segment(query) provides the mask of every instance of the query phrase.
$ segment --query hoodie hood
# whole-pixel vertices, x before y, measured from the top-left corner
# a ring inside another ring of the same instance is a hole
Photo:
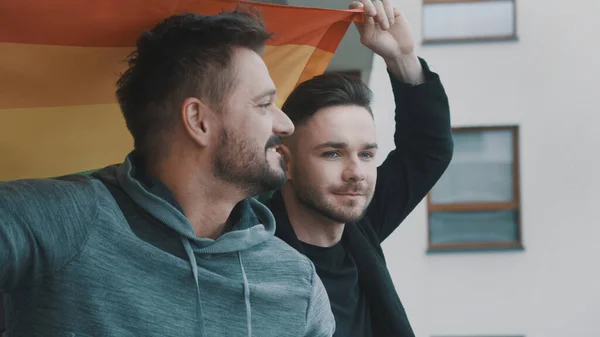
[[[190,222],[179,208],[151,191],[134,177],[134,166],[132,160],[132,154],[129,154],[123,164],[116,167],[116,172],[105,170],[99,171],[99,177],[121,187],[138,205],[165,225],[192,243],[195,253],[202,254],[229,253],[246,250],[267,240],[274,236],[275,230],[275,220],[269,209],[261,203],[253,198],[247,198],[238,203],[232,212],[230,221],[232,222],[231,230],[223,234],[216,240],[196,237]]]
[[[230,215],[231,229],[215,240],[196,237],[192,226],[166,186],[157,181],[158,186],[161,196],[151,192],[154,186],[147,187],[136,178],[134,160],[134,153],[130,153],[123,164],[106,168],[93,174],[106,183],[115,186],[119,186],[135,203],[172,230],[179,234],[181,242],[187,256],[191,271],[190,276],[194,278],[196,289],[196,303],[199,335],[204,335],[204,327],[200,286],[198,282],[198,267],[195,255],[235,253],[241,272],[246,312],[248,336],[252,336],[251,315],[250,289],[243,262],[242,252],[266,241],[273,237],[275,232],[275,219],[269,209],[261,203],[253,198],[248,198],[237,204]]]

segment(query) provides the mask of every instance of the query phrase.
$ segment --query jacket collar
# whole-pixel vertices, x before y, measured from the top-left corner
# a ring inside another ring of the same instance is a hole
[[[276,190],[273,194],[271,198],[266,202],[266,206],[270,209],[274,216],[276,223],[276,230],[275,235],[284,241],[293,248],[305,255],[305,253],[300,241],[297,236],[292,226],[286,209],[281,190]]]
[[[289,217],[281,191],[282,190],[277,190],[265,204],[274,215],[276,222],[276,230],[275,235],[303,254],[306,255],[300,240],[298,238],[291,224]],[[345,225],[341,240],[344,246],[351,246],[355,243],[350,243],[352,237],[356,238],[360,231],[355,223],[350,223]],[[364,243],[359,243],[359,247],[364,247]]]

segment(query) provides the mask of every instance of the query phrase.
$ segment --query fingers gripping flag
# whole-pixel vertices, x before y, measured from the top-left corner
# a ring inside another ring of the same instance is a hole
[[[69,0],[7,0],[0,2],[0,113],[0,180],[48,177],[89,170],[120,162],[132,148],[132,139],[126,128],[115,96],[116,84],[119,74],[126,69],[125,59],[130,54],[141,31],[150,28],[168,16],[184,12],[216,14],[224,10],[233,10],[239,2],[226,0],[101,0],[91,1]],[[275,34],[266,47],[263,57],[279,92],[277,103],[279,107],[298,83],[323,73],[352,21],[361,20],[362,16],[357,10],[334,10],[244,2],[255,7],[260,11],[268,30]]]

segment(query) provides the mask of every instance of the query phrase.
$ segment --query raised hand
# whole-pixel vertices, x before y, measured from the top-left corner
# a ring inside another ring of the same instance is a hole
[[[418,84],[424,82],[421,66],[414,52],[415,44],[411,28],[403,13],[393,6],[390,0],[363,0],[352,2],[349,6],[350,9],[357,9],[364,8],[365,15],[364,22],[356,22],[355,24],[359,32],[361,43],[383,58],[391,72],[399,78],[409,83]]]

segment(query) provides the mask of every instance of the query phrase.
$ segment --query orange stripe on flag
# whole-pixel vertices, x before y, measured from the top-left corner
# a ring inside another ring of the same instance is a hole
[[[300,83],[310,79],[315,76],[324,72],[333,56],[334,55],[323,51],[328,50],[322,46],[332,45],[336,43],[336,40],[338,45],[340,41],[336,38],[341,35],[343,37],[348,28],[350,23],[348,22],[339,21],[331,25],[318,46],[311,58],[306,64],[305,69],[297,82]]]
[[[15,108],[48,107],[82,105],[116,103],[115,91],[119,73],[126,69],[125,58],[134,49],[130,47],[100,48],[96,47],[79,47],[0,43],[0,73],[2,77],[0,81],[0,109]]]
[[[134,49],[122,47],[111,48],[54,46],[4,43],[0,43],[0,73],[4,75],[0,83],[0,109],[49,107],[116,103],[115,86],[119,73],[125,69],[124,59]],[[302,45],[266,46],[263,58],[278,89],[278,101],[279,107],[301,78],[309,78],[324,71],[334,54],[310,46]]]

